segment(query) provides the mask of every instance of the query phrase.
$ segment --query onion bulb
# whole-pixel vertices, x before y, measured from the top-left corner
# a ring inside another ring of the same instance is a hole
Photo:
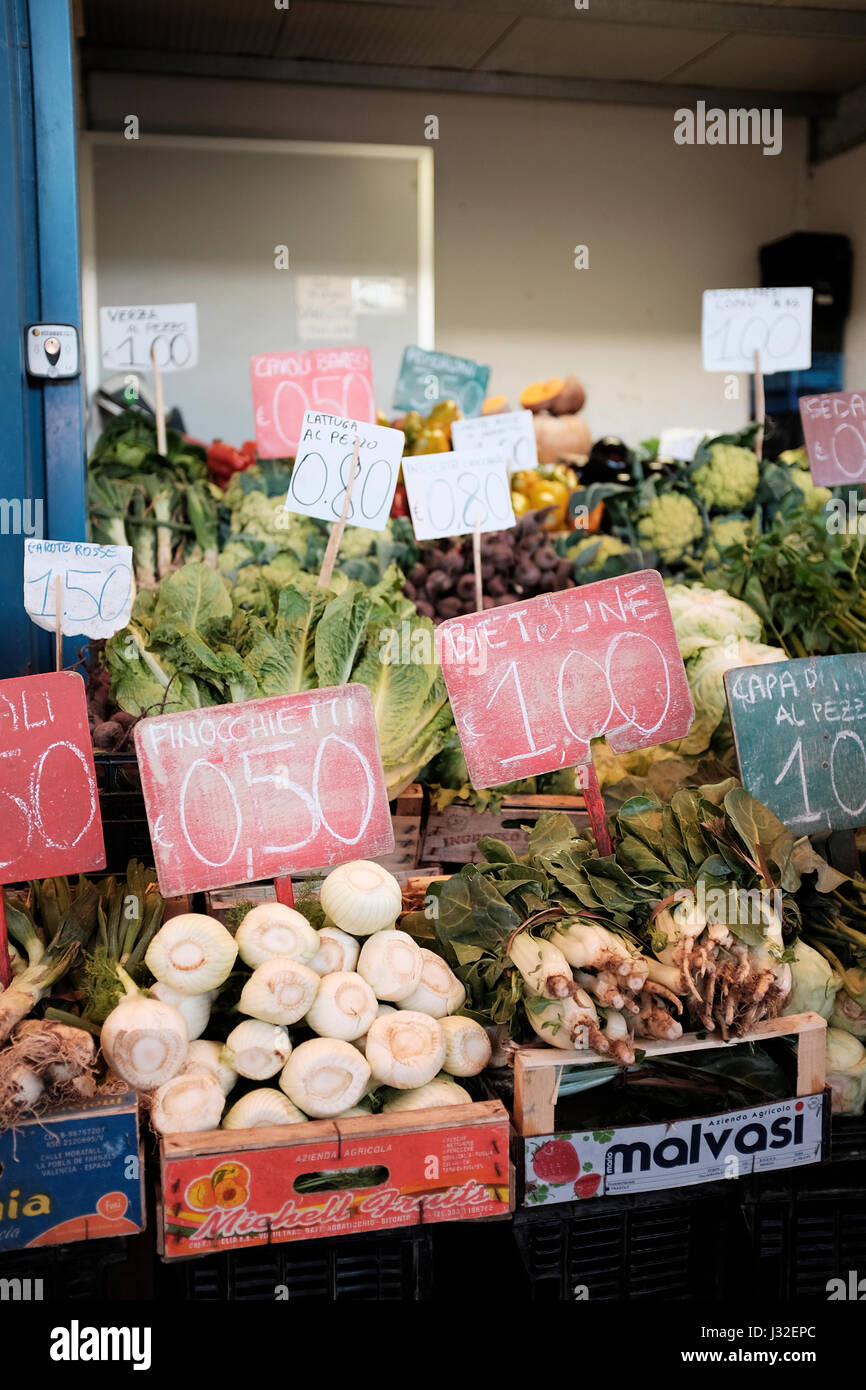
[[[443,958],[423,946],[420,950],[423,961],[420,980],[415,990],[407,997],[398,1001],[398,1008],[425,1013],[435,1018],[440,1018],[455,1012],[465,1001],[465,989]]]
[[[365,1034],[377,1013],[377,1000],[369,984],[359,973],[337,970],[321,977],[315,1000],[307,1011],[305,1021],[312,1030],[321,1036],[351,1042]]]
[[[162,1135],[207,1131],[218,1128],[225,1103],[225,1095],[215,1075],[207,1072],[182,1072],[161,1085],[155,1092],[150,1118],[153,1128]]]
[[[186,1021],[177,1009],[156,998],[145,998],[122,969],[117,968],[127,992],[103,1022],[100,1037],[101,1048],[112,1071],[135,1090],[149,1090],[157,1087],[178,1073],[185,1059],[189,1040]]]
[[[185,1060],[180,1074],[195,1073],[207,1073],[216,1077],[225,1095],[231,1091],[237,1079],[237,1073],[234,1068],[221,1060],[224,1044],[218,1041],[197,1039],[190,1042]]]
[[[394,929],[385,929],[369,937],[362,947],[358,964],[358,972],[368,983],[378,999],[393,1002],[408,998],[419,985],[424,962],[421,950],[411,936],[404,932]]]
[[[200,995],[223,984],[230,974],[237,955],[237,946],[231,934],[217,920],[202,914],[188,913],[172,918],[163,925],[150,942],[145,957],[146,964],[157,980],[187,995]]]
[[[227,1129],[246,1129],[303,1123],[308,1118],[282,1092],[270,1087],[262,1087],[250,1091],[240,1098],[226,1113],[221,1126]]]
[[[357,860],[337,866],[323,881],[320,896],[321,906],[326,914],[337,927],[355,936],[363,937],[393,926],[402,908],[402,893],[395,877],[372,860]]]
[[[286,957],[306,964],[313,959],[319,948],[318,934],[303,914],[279,902],[266,902],[251,909],[240,923],[235,938],[241,960],[252,969],[275,957]]]
[[[287,1025],[297,1022],[307,1013],[315,998],[320,984],[320,977],[308,966],[287,957],[275,957],[267,960],[256,968],[243,987],[238,1006],[240,1012],[272,1024]]]
[[[220,1062],[231,1067],[239,1074],[250,1079],[263,1080],[275,1075],[285,1064],[290,1055],[292,1048],[287,1029],[251,1018],[237,1025],[229,1035],[220,1055]]]
[[[217,996],[218,990],[211,990],[199,995],[189,995],[158,981],[150,989],[150,994],[177,1009],[186,1020],[190,1041],[198,1039],[206,1028],[210,1017],[211,1006]]]
[[[489,1062],[492,1052],[491,1042],[484,1027],[473,1019],[457,1016],[448,1016],[439,1021],[445,1037],[446,1049],[444,1068],[447,1073],[453,1076],[467,1077],[479,1074]]]
[[[316,1038],[302,1043],[294,1049],[280,1076],[279,1086],[290,1100],[307,1114],[316,1118],[330,1118],[357,1104],[364,1093],[370,1078],[370,1067],[362,1054],[347,1041]]]
[[[445,1036],[437,1019],[426,1013],[405,1010],[375,1019],[368,1030],[365,1054],[374,1078],[397,1089],[411,1089],[426,1084],[443,1068],[446,1050]]]
[[[407,1091],[391,1091],[382,1108],[383,1113],[434,1108],[471,1103],[473,1099],[464,1088],[444,1075],[439,1075],[431,1081],[417,1088]]]
[[[321,976],[338,971],[355,971],[361,947],[356,938],[334,926],[325,926],[318,932],[319,946],[316,954],[308,964]]]

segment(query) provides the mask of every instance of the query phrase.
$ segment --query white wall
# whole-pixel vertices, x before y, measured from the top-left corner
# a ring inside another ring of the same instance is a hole
[[[817,166],[810,174],[807,189],[808,230],[843,233],[851,238],[854,250],[853,288],[851,310],[845,333],[845,390],[861,390],[866,384],[866,266],[862,262],[866,250],[866,145],[855,149]]]
[[[424,138],[425,115],[437,114],[435,267],[437,347],[492,364],[491,389],[512,399],[530,380],[574,371],[588,387],[587,416],[595,436],[612,431],[634,442],[672,424],[736,427],[747,419],[746,379],[738,402],[723,399],[723,377],[703,374],[700,358],[700,299],[703,288],[756,284],[758,246],[800,225],[805,131],[799,118],[785,123],[783,153],[769,158],[758,148],[675,146],[672,111],[648,108],[193,79],[100,75],[90,80],[90,122],[94,128],[120,130],[125,114],[138,114],[142,131],[417,144]],[[573,269],[573,247],[589,245],[590,270]]]

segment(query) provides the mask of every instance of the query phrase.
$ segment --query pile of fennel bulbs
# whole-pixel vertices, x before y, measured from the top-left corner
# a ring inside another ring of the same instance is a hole
[[[142,992],[120,971],[127,994],[104,1022],[100,1043],[111,1069],[127,1083],[147,1096],[152,1126],[162,1135],[225,1128],[245,1129],[372,1113],[374,1096],[384,1112],[467,1103],[472,1098],[457,1079],[479,1074],[491,1057],[491,1043],[482,1024],[456,1013],[465,1002],[465,989],[442,957],[422,947],[395,926],[403,904],[397,879],[373,861],[359,860],[335,868],[322,882],[320,903],[325,919],[318,931],[303,913],[275,901],[254,906],[241,920],[234,936],[217,920],[195,913],[171,918],[152,939],[145,958],[156,984]],[[230,978],[239,994],[227,1037],[207,1038],[211,1005]]]

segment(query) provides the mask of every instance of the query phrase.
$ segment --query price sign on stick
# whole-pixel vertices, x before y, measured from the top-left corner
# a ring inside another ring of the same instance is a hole
[[[532,413],[526,410],[453,421],[451,428],[451,437],[457,451],[483,451],[489,454],[499,454],[505,457],[509,475],[518,470],[536,468],[538,463],[537,446]]]
[[[456,451],[403,458],[403,475],[416,539],[425,540],[471,533],[477,527],[482,534],[515,526],[505,459],[501,453]]]
[[[94,639],[109,637],[127,624],[134,595],[131,547],[33,539],[24,539],[24,606],[32,621],[45,630],[56,631],[58,590],[61,596],[60,619],[63,634],[69,636],[81,635]]]
[[[439,400],[454,399],[465,417],[480,416],[487,389],[491,369],[472,360],[410,346],[405,349],[394,394],[394,406],[406,410],[414,409],[425,416]]]
[[[179,304],[100,307],[100,330],[103,367],[110,371],[137,370],[146,371],[151,369],[151,353],[162,373],[195,367],[198,362],[198,332],[196,303]]]
[[[443,672],[472,785],[481,788],[580,764],[587,769],[582,781],[600,851],[609,852],[603,807],[592,764],[590,740],[604,734],[615,752],[626,752],[685,736],[695,714],[661,576],[649,570],[503,606],[482,614],[446,621],[439,628]]]
[[[813,480],[817,484],[831,486],[866,482],[866,392],[834,393],[799,399],[799,408]]]
[[[790,660],[729,670],[724,678],[743,784],[754,797],[765,804],[789,829],[798,834],[812,834],[824,830],[846,830],[866,824],[866,654],[856,653]]]
[[[262,458],[295,457],[299,445],[304,415],[309,411],[322,412],[367,423],[374,423],[376,416],[370,352],[365,346],[322,348],[257,355],[251,359],[251,371],[257,453]]]
[[[757,352],[763,374],[808,369],[811,365],[811,325],[812,287],[781,288],[757,288],[734,290],[706,290],[703,295],[702,340],[704,371],[753,373]]]
[[[402,431],[309,410],[303,417],[300,440],[285,503],[286,510],[337,522],[342,516],[357,445],[357,460],[346,519],[347,524],[378,530],[384,529],[390,513],[405,441]]]
[[[135,726],[135,742],[160,888],[165,896],[234,885],[392,851],[394,839],[370,693],[364,685],[353,684],[144,719]]]

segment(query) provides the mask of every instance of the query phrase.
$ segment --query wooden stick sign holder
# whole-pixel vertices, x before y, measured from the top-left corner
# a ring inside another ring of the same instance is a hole
[[[359,471],[359,461],[361,442],[359,436],[355,437],[349,476],[340,517],[332,528],[317,581],[319,587],[329,588],[339,548],[347,522],[356,475]]]
[[[166,457],[167,447],[166,426],[162,374],[156,360],[155,341],[151,346],[151,361],[154,380],[154,386],[157,445],[157,451],[162,457]]]
[[[473,532],[473,561],[475,584],[475,607],[478,612],[483,611],[483,592],[481,562],[481,521],[480,516],[476,515]]]
[[[599,856],[606,857],[612,854],[612,844],[608,828],[603,796],[593,762],[578,766],[578,774]]]
[[[758,460],[762,461],[766,411],[765,400],[764,377],[762,367],[760,349],[754,349],[754,383],[755,417],[758,424],[758,429],[755,440],[754,451]]]

